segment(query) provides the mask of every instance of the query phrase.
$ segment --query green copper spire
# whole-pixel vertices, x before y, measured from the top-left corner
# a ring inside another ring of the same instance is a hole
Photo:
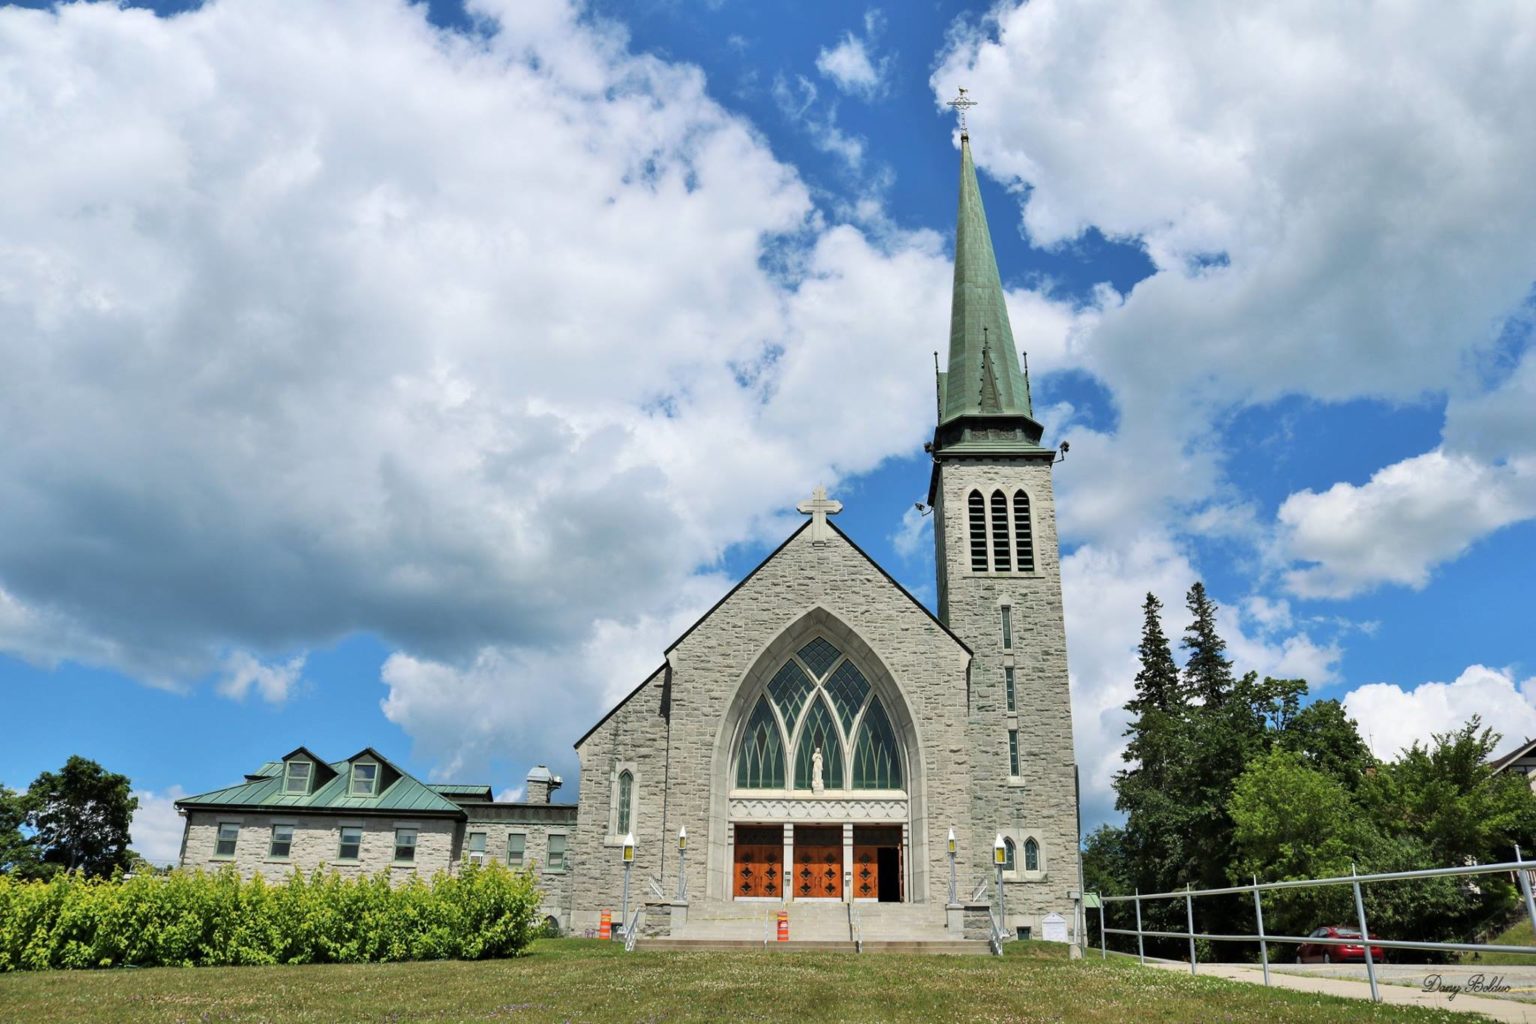
[[[1004,300],[1004,294],[978,185],[967,133],[961,135],[961,174],[956,241],[948,372],[942,376],[940,426],[966,416],[1033,417],[1027,378],[1020,365]]]

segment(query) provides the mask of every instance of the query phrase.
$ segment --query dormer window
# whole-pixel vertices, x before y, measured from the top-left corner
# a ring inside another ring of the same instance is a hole
[[[311,780],[313,775],[313,766],[308,760],[293,760],[286,764],[284,791],[285,795],[307,795],[310,791]]]
[[[350,794],[354,796],[373,796],[376,792],[379,765],[373,763],[363,762],[354,764],[351,769]]]

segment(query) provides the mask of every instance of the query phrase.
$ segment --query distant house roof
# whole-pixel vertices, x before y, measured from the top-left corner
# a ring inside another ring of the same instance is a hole
[[[1531,754],[1536,751],[1536,739],[1528,739],[1513,750],[1503,756],[1490,761],[1490,766],[1494,774],[1501,772],[1520,759]]]
[[[381,811],[464,817],[463,807],[445,796],[440,787],[425,785],[369,746],[342,761],[324,762],[301,746],[281,761],[266,763],[242,783],[176,800],[177,808],[201,808],[347,812],[363,813]],[[315,762],[321,770],[316,773],[311,791],[302,795],[286,793],[283,763],[301,753]],[[382,767],[374,795],[356,795],[350,792],[351,766],[358,761],[374,761]],[[451,794],[472,797],[491,793],[488,786],[450,787],[465,792]]]

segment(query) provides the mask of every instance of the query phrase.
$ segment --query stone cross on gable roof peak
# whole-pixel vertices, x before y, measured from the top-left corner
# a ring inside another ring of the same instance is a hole
[[[825,488],[820,486],[814,489],[810,500],[799,503],[796,508],[800,513],[812,516],[810,533],[812,544],[816,546],[824,546],[827,542],[830,533],[826,517],[841,512],[843,507],[842,502],[827,499]]]

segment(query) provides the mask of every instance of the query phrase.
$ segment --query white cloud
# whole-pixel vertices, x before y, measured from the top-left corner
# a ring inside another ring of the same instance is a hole
[[[1283,547],[1291,558],[1308,564],[1287,573],[1286,583],[1293,592],[1304,597],[1347,597],[1386,582],[1422,588],[1436,565],[1460,556],[1475,540],[1504,525],[1536,515],[1536,458],[1513,460],[1503,465],[1489,465],[1469,456],[1436,450],[1381,469],[1363,486],[1339,482],[1323,493],[1304,491],[1288,496],[1278,511]]]
[[[1225,410],[1294,393],[1336,400],[1364,396],[1413,401],[1426,392],[1467,389],[1466,377],[1529,295],[1536,258],[1536,195],[1524,181],[1536,157],[1536,127],[1524,113],[1536,85],[1536,9],[1517,0],[1482,4],[1473,16],[1428,2],[1397,5],[1390,11],[1345,6],[1298,8],[1281,0],[1245,4],[1136,2],[1130,4],[1034,2],[1005,4],[980,26],[960,27],[931,82],[939,104],[964,84],[981,103],[969,115],[977,163],[1009,185],[1021,185],[1023,226],[1037,245],[1069,244],[1089,227],[1143,246],[1155,271],[1123,297],[1101,289],[1096,315],[1071,342],[1071,359],[1109,387],[1121,419],[1115,435],[1070,435],[1081,487],[1064,500],[1063,527],[1081,538],[1124,536],[1149,522],[1187,524],[1186,511],[1221,496],[1219,418]],[[1492,464],[1512,453],[1530,422],[1513,396],[1506,404],[1483,457]]]
[[[879,11],[871,9],[865,16],[865,36],[860,36],[849,31],[835,47],[820,49],[816,62],[817,69],[836,84],[842,91],[868,99],[877,98],[886,91],[893,61],[890,56],[879,57],[873,56],[876,38],[883,28],[884,20]]]
[[[152,863],[163,866],[179,863],[184,821],[174,808],[174,802],[186,795],[180,786],[174,785],[160,793],[150,790],[133,791],[133,795],[139,801],[130,825],[131,842],[133,849]]]
[[[793,84],[782,75],[777,75],[773,82],[772,93],[781,113],[790,120],[799,123],[806,131],[817,148],[842,159],[850,170],[857,171],[863,166],[866,144],[862,137],[848,134],[838,127],[836,103],[827,105],[824,111],[817,106],[818,90],[812,82],[803,76],[796,76]]]
[[[1484,725],[1492,727],[1504,737],[1496,753],[1502,753],[1536,734],[1536,677],[1518,680],[1510,670],[1471,665],[1452,682],[1424,682],[1409,690],[1392,683],[1373,683],[1351,690],[1342,700],[1349,714],[1358,721],[1362,735],[1367,737],[1376,756],[1390,759],[1416,741],[1428,744],[1433,734],[1458,730],[1473,714],[1481,715]]]
[[[259,697],[268,703],[279,704],[285,702],[293,689],[300,682],[306,659],[305,655],[297,655],[284,662],[264,663],[249,651],[239,650],[226,655],[217,689],[220,694],[231,699],[243,701],[249,692],[254,689]]]
[[[0,448],[0,648],[43,664],[72,657],[175,687],[220,671],[228,691],[277,697],[296,677],[288,658],[357,630],[376,632],[421,664],[471,665],[477,651],[573,651],[590,642],[598,617],[630,630],[687,605],[691,575],[733,543],[766,539],[790,525],[782,513],[816,480],[830,485],[919,445],[930,422],[929,350],[944,330],[950,268],[939,235],[826,225],[792,168],[776,161],[758,133],[710,99],[698,69],[628,52],[622,33],[558,1],[481,3],[485,36],[436,31],[406,2],[252,0],[205,6],[171,19],[105,4],[0,10],[9,86],[0,103],[0,149],[29,157],[0,163],[0,436],[27,438]]]
[[[905,510],[902,515],[900,526],[890,539],[897,553],[904,559],[910,559],[932,544],[932,530],[931,517],[925,514],[914,506]]]

